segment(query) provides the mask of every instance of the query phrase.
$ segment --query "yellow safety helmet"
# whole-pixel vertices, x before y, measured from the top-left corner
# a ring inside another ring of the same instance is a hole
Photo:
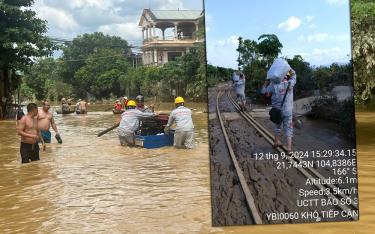
[[[184,99],[183,98],[179,96],[179,98],[178,96],[175,100],[175,104],[184,103]]]
[[[127,106],[131,106],[135,107],[136,106],[136,102],[132,100],[129,100],[127,104]]]
[[[293,75],[293,71],[291,70],[289,70],[287,74],[288,77],[292,77]]]

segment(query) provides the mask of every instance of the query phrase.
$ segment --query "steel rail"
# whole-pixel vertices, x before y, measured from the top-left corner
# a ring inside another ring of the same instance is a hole
[[[249,123],[264,137],[266,141],[273,145],[273,134],[271,133],[252,117],[248,112],[242,111],[240,107],[230,94],[227,89],[227,95],[229,99],[232,104],[244,119]],[[301,167],[294,167],[298,170],[308,179],[316,179],[316,177],[323,181],[326,179],[326,178],[313,168],[307,167],[306,169]],[[286,147],[282,145],[282,146],[276,148],[277,151],[284,155],[288,162],[297,162],[300,166],[304,162],[303,160],[286,155],[285,152],[287,151]],[[325,187],[329,187],[331,191],[339,189],[336,185],[330,184],[325,183],[324,186],[320,184],[313,184],[319,189],[324,189]],[[347,211],[351,210],[347,205],[343,205],[339,202],[338,206],[343,210]],[[340,193],[341,194],[335,194],[342,198],[347,199],[352,199],[344,194]],[[334,199],[340,201],[337,197],[332,194],[332,191],[328,196],[329,198]],[[358,210],[358,205],[354,204],[349,205]],[[353,220],[357,220],[359,217],[352,217]],[[315,177],[310,174],[310,172],[315,175]]]
[[[258,210],[255,204],[255,201],[252,195],[248,186],[245,178],[237,160],[228,135],[225,128],[224,122],[221,115],[219,107],[219,99],[224,93],[223,91],[219,91],[217,95],[216,102],[216,113],[220,123],[221,129],[223,133],[227,147],[233,163],[240,182],[243,191],[245,196],[246,202],[247,204],[255,224],[263,224],[263,223]]]

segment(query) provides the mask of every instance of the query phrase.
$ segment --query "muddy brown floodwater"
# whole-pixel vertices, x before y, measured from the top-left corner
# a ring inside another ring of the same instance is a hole
[[[55,114],[56,123],[63,139],[63,145],[58,145],[54,137],[46,152],[41,152],[41,161],[24,165],[20,164],[19,147],[19,137],[15,134],[15,121],[0,121],[0,227],[1,233],[50,233],[54,232],[75,233],[106,232],[123,233],[206,232],[210,231],[210,198],[207,132],[207,115],[203,112],[207,104],[193,105],[193,116],[196,129],[196,140],[198,144],[195,150],[176,150],[172,147],[149,150],[134,148],[120,147],[115,130],[99,138],[95,135],[102,130],[113,125],[120,118],[109,112],[101,112],[97,109],[108,108],[103,106],[92,106],[88,115],[78,116],[74,114],[62,116]]]
[[[361,110],[357,113],[358,127],[358,141],[360,221],[344,223],[297,224],[267,225],[218,228],[211,228],[211,210],[207,128],[207,116],[197,110],[194,115],[199,143],[197,148],[191,151],[177,151],[170,147],[155,150],[129,149],[118,146],[117,135],[113,132],[98,139],[96,134],[117,120],[110,112],[92,112],[85,116],[55,116],[64,141],[63,145],[58,145],[54,139],[47,152],[41,153],[41,161],[21,166],[19,159],[19,138],[15,133],[15,123],[11,121],[0,121],[0,233],[87,233],[91,232],[108,233],[171,233],[266,233],[280,234],[298,233],[325,234],[342,233],[371,234],[375,228],[375,113]]]

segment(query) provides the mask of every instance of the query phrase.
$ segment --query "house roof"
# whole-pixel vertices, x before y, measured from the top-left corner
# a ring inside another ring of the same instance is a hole
[[[139,25],[141,26],[142,22],[145,17],[145,15],[147,15],[156,21],[161,20],[159,21],[172,20],[178,21],[189,20],[196,20],[202,17],[203,13],[202,11],[196,10],[158,10],[144,9],[141,18]]]
[[[195,20],[201,17],[202,11],[190,10],[150,10],[151,14],[152,13],[156,20],[172,20],[170,19],[177,20]]]

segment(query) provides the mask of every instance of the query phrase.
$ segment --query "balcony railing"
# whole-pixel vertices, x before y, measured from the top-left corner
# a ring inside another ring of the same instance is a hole
[[[177,38],[173,37],[166,37],[163,39],[159,37],[155,37],[147,39],[144,39],[143,42],[144,46],[145,44],[156,43],[169,43],[174,42],[172,43],[185,42],[193,42],[197,39],[195,37],[191,36],[182,36]]]

